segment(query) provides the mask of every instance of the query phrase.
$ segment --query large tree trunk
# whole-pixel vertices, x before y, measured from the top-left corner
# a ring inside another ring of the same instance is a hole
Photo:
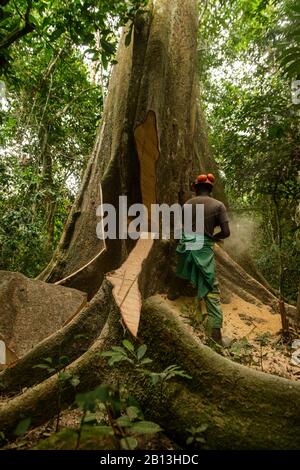
[[[146,206],[154,202],[172,204],[182,198],[183,193],[188,190],[190,181],[200,169],[215,171],[216,167],[210,156],[206,136],[204,119],[199,104],[196,52],[198,23],[196,1],[183,2],[155,2],[148,15],[137,18],[134,31],[134,38],[127,48],[122,37],[117,57],[118,63],[113,70],[103,116],[93,152],[83,182],[54,259],[39,278],[53,283],[70,276],[64,284],[84,290],[92,296],[100,286],[105,272],[118,266],[127,256],[131,244],[126,241],[109,242],[106,252],[90,262],[103,249],[103,244],[95,235],[97,219],[95,210],[101,201],[99,187],[101,181],[104,202],[117,205],[119,195],[128,195],[128,204],[144,201]],[[217,196],[225,197],[220,183],[216,187]],[[87,264],[86,268],[79,270]]]
[[[72,322],[41,343],[20,361],[1,373],[2,392],[8,398],[0,406],[0,428],[9,436],[21,418],[31,416],[33,426],[42,422],[54,415],[59,385],[57,377],[44,370],[31,368],[45,357],[68,356],[70,363],[67,370],[80,376],[79,390],[87,390],[102,382],[126,381],[143,404],[147,415],[159,422],[168,434],[182,444],[185,439],[185,429],[205,423],[209,425],[206,438],[208,448],[296,448],[300,445],[299,418],[299,384],[248,369],[227,360],[201,344],[186,328],[176,313],[156,293],[168,291],[174,281],[174,241],[155,241],[141,268],[139,288],[144,301],[138,338],[149,345],[149,353],[158,369],[177,363],[193,376],[193,381],[173,381],[167,389],[165,398],[169,406],[159,400],[152,387],[130,369],[122,368],[112,371],[96,353],[119,343],[125,334],[121,325],[120,304],[116,302],[110,281],[104,279],[106,273],[120,266],[126,259],[134,244],[127,240],[108,241],[103,252],[103,244],[96,236],[96,209],[100,202],[109,202],[117,206],[119,195],[128,195],[128,204],[142,202],[149,207],[151,203],[171,203],[181,202],[192,178],[200,171],[216,171],[207,142],[204,119],[198,104],[197,66],[197,0],[157,0],[152,2],[148,14],[136,20],[133,40],[127,48],[122,37],[118,54],[118,63],[113,70],[101,128],[78,196],[57,251],[52,261],[40,278],[85,290],[92,300]],[[220,247],[216,251],[222,288],[231,291],[251,302],[260,302],[272,306],[277,302],[274,295],[244,272]],[[75,391],[66,384],[61,394],[63,406],[72,403]],[[215,195],[224,201],[222,187],[218,181]],[[28,387],[22,395],[9,397]],[[101,180],[103,196],[102,201],[99,186]],[[79,347],[75,340],[80,334]]]

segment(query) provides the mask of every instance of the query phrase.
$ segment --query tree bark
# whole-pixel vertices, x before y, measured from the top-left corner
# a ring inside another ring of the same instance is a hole
[[[0,43],[0,51],[2,48],[2,50],[7,48],[15,42],[27,34],[32,32],[35,28],[35,25],[31,22],[29,17],[32,6],[32,0],[28,0],[27,5],[26,11],[24,15],[24,24],[22,27],[18,28],[7,35]]]
[[[185,2],[153,2],[148,14],[137,19],[131,44],[127,48],[122,37],[117,57],[118,64],[114,66],[104,110],[102,122],[80,191],[68,221],[60,244],[53,260],[39,278],[51,282],[56,282],[68,276],[88,263],[102,250],[103,244],[95,235],[96,223],[96,208],[100,203],[99,182],[102,182],[103,202],[117,205],[119,195],[128,195],[128,205],[143,201],[143,192],[150,175],[144,171],[143,161],[147,158],[155,170],[152,180],[151,202],[172,204],[179,201],[179,195],[187,190],[196,173],[216,167],[209,152],[206,136],[205,123],[198,101],[197,52],[197,2],[189,0]],[[105,259],[100,256],[85,269],[67,279],[65,285],[85,290],[92,297],[101,284],[104,272],[118,267],[130,251],[130,244],[125,241],[116,241],[108,244]],[[219,181],[215,189],[220,198],[225,199],[222,186]]]

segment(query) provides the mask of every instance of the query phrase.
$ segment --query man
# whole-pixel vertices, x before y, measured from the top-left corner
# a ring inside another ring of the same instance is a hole
[[[217,343],[222,345],[222,340],[221,331],[223,320],[223,313],[221,307],[219,287],[215,272],[215,260],[213,248],[214,243],[226,238],[230,236],[229,221],[226,209],[223,203],[211,197],[211,194],[215,180],[214,175],[210,173],[206,175],[199,175],[192,185],[192,189],[196,192],[196,196],[188,200],[185,204],[192,204],[192,210],[193,231],[195,232],[196,226],[196,208],[197,204],[204,204],[204,234],[184,234],[176,250],[179,255],[176,274],[179,277],[189,281],[193,286],[197,288],[197,295],[199,299],[204,299],[208,315],[208,328],[211,338]],[[203,243],[202,249],[191,249],[197,241]],[[214,231],[217,226],[221,228],[215,235]]]

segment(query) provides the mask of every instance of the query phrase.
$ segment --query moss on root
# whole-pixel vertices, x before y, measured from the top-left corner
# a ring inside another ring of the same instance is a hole
[[[164,387],[163,394],[131,366],[123,363],[111,369],[104,358],[96,357],[95,353],[109,349],[114,345],[119,345],[123,337],[123,332],[120,320],[120,313],[112,297],[109,303],[111,307],[109,317],[100,337],[88,351],[68,367],[67,371],[78,376],[80,381],[77,391],[67,385],[62,391],[62,406],[66,407],[72,403],[76,392],[90,390],[101,383],[125,383],[128,389],[140,402],[146,418],[158,423],[176,444],[184,446],[188,434],[187,429],[192,426],[209,425],[205,434],[206,447],[210,449],[295,449],[300,447],[300,384],[284,379],[249,369],[244,366],[231,362],[200,343],[185,326],[181,319],[160,296],[154,296],[145,300],[142,312],[139,340],[148,344],[147,356],[153,359],[153,370],[159,371],[172,364],[177,364],[192,376],[192,380],[174,378]],[[21,417],[31,417],[33,426],[48,420],[56,411],[57,394],[59,386],[57,377],[53,376],[19,396],[0,406],[0,426],[7,436],[11,436]]]

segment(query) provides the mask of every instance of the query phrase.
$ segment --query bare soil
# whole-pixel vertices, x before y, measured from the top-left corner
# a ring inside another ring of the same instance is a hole
[[[230,303],[222,304],[224,319],[224,323],[222,331],[222,335],[232,340],[230,347],[222,349],[215,348],[222,354],[232,360],[267,373],[272,374],[296,381],[300,381],[300,366],[291,365],[291,341],[287,342],[283,341],[281,334],[281,319],[279,313],[273,313],[271,308],[261,304],[254,304],[247,302],[236,295],[232,294]],[[200,310],[197,305],[195,299],[188,297],[181,297],[173,301],[165,299],[171,307],[179,311],[186,324],[192,329],[194,334],[201,339],[203,343],[208,344],[209,342],[204,326],[206,313],[204,304],[201,302]],[[300,334],[294,334],[291,339],[300,338]],[[201,318],[201,314],[204,314],[204,318]]]

